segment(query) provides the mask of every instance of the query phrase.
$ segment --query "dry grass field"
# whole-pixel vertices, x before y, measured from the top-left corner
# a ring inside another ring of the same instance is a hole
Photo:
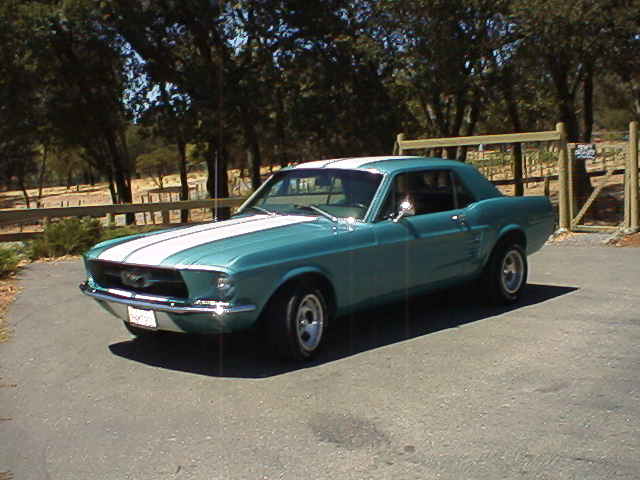
[[[100,205],[111,204],[111,199],[107,182],[92,185],[79,185],[69,188],[58,186],[44,188],[42,198],[37,199],[38,189],[28,190],[32,208],[38,205],[44,208]],[[605,186],[585,220],[590,225],[617,225],[621,223],[623,215],[623,175],[591,178],[595,188],[604,182]],[[165,191],[159,192],[156,183],[150,178],[133,179],[132,183],[133,199],[134,203],[169,201],[179,200],[179,175],[172,175],[165,178]],[[511,166],[504,160],[509,155],[498,151],[488,151],[484,152],[472,151],[469,155],[469,161],[477,165],[486,177],[495,181],[513,178]],[[625,157],[624,144],[608,144],[598,146],[598,157],[596,161],[588,162],[587,167],[590,171],[620,168],[624,165]],[[546,156],[540,151],[527,152],[525,177],[540,177],[557,174],[557,169],[553,153],[548,151]],[[190,199],[206,198],[206,172],[201,171],[189,173]],[[229,170],[231,196],[246,196],[251,192],[249,178],[240,178],[240,170]],[[0,192],[0,208],[6,209],[26,208],[22,192],[18,190]],[[162,223],[161,212],[156,212],[152,218],[152,213],[136,214],[136,223],[145,224]],[[525,195],[544,195],[544,181],[525,183]],[[39,231],[42,227],[38,224],[7,227],[0,229],[2,233],[21,231]],[[211,211],[207,209],[191,210],[191,221],[207,221],[211,219]],[[549,193],[552,202],[556,203],[558,186],[557,181],[551,180]],[[514,186],[507,185],[498,187],[505,195],[513,195]],[[172,211],[170,217],[171,222],[179,222],[179,211]],[[268,168],[263,168],[261,173],[266,176],[271,172]]]
[[[81,184],[67,188],[63,186],[44,187],[41,198],[38,198],[38,188],[32,188],[27,190],[30,200],[30,207],[50,208],[107,205],[112,204],[107,181],[92,185]],[[160,191],[152,178],[132,179],[133,203],[164,202],[179,201],[180,180],[178,174],[165,177],[164,182],[164,190]],[[207,198],[206,183],[206,172],[191,172],[188,176],[190,199]],[[229,182],[231,196],[238,197],[246,196],[251,192],[249,178],[240,178],[238,170],[229,170]],[[22,191],[18,190],[0,192],[0,209],[17,209],[26,208],[26,203]],[[40,224],[11,226],[0,228],[1,233],[38,231],[42,229]],[[142,224],[162,223],[161,212],[155,212],[154,216],[150,213],[136,215],[136,224]],[[211,211],[207,209],[191,210],[191,221],[204,221],[211,220]],[[171,222],[179,222],[179,211],[172,211],[170,217]],[[261,173],[267,176],[271,171],[266,167]]]

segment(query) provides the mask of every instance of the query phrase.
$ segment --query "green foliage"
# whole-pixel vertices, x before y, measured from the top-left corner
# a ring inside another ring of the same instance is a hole
[[[29,254],[31,260],[44,257],[57,257],[66,255],[79,254],[83,253],[92,246],[100,241],[102,233],[102,227],[99,220],[90,218],[69,218],[47,225],[42,236],[31,243]]]
[[[10,247],[2,246],[0,249],[0,278],[3,278],[15,272],[17,269],[19,263],[23,258],[21,250],[15,247]]]
[[[158,227],[151,225],[152,226],[132,227],[128,226],[124,227],[104,228],[101,233],[100,240],[98,241],[105,241],[117,238],[136,234],[145,233],[165,227]]]
[[[90,218],[71,218],[49,224],[41,237],[31,241],[26,249],[7,248],[7,252],[12,252],[19,260],[24,257],[34,260],[41,258],[53,258],[68,255],[77,255],[85,252],[97,243],[121,237],[153,231],[163,227],[152,226],[134,227],[129,226],[104,228],[99,220]],[[3,252],[0,248],[0,273],[2,270],[2,258]],[[7,258],[14,258],[7,254]]]
[[[217,191],[225,194],[225,169],[234,166],[250,170],[253,186],[260,180],[260,165],[335,156],[389,153],[396,133],[402,131],[410,136],[448,136],[550,129],[558,120],[566,122],[571,140],[590,135],[591,125],[590,90],[596,85],[596,128],[619,128],[640,113],[639,0],[576,0],[499,0],[491,2],[475,0],[377,0],[302,2],[295,0],[239,0],[234,2],[93,0],[5,1],[0,3],[0,176],[34,182],[33,152],[41,145],[61,145],[74,151],[74,155],[52,152],[47,164],[62,180],[90,168],[113,180],[114,201],[130,201],[131,160],[140,158],[140,172],[154,176],[161,187],[165,173],[179,170],[186,186],[186,158],[196,156],[219,180]]]
[[[164,189],[164,178],[172,173],[176,170],[178,160],[178,156],[175,148],[167,147],[162,147],[148,153],[138,156],[136,163],[137,169],[141,174],[151,177],[160,189]]]

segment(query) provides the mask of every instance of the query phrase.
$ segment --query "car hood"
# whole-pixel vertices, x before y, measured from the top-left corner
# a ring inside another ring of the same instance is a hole
[[[253,215],[202,225],[172,230],[133,239],[103,250],[98,254],[97,259],[138,265],[188,267],[193,266],[230,268],[233,262],[241,256],[245,256],[271,249],[280,248],[336,234],[335,224],[329,220],[312,216],[284,215]]]

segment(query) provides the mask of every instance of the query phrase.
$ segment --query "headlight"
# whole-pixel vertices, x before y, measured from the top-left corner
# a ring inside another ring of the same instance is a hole
[[[223,273],[219,273],[212,279],[214,294],[221,300],[228,300],[233,296],[235,288],[234,286],[233,279],[228,275]]]

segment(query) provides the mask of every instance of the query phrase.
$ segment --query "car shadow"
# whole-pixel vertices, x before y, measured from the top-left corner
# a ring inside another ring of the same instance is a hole
[[[323,350],[311,361],[298,363],[282,361],[271,357],[259,336],[252,333],[243,333],[203,336],[172,334],[165,334],[158,338],[148,339],[136,339],[115,343],[109,346],[110,351],[118,356],[152,366],[214,377],[245,378],[264,378],[313,367],[388,345],[470,323],[488,319],[507,312],[542,303],[577,290],[573,287],[533,284],[529,284],[518,305],[506,307],[494,307],[482,305],[479,294],[470,294],[468,289],[457,289],[405,301],[338,319],[328,333]]]

